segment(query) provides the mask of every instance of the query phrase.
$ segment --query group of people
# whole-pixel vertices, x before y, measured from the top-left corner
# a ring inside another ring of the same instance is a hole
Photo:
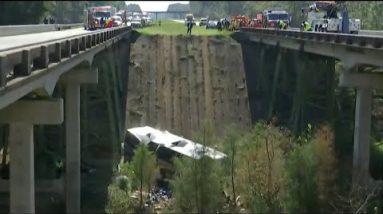
[[[101,17],[100,22],[101,29],[102,28],[109,28],[113,27],[113,18]]]
[[[217,22],[217,25],[218,31],[222,31],[223,29],[227,29],[228,31],[230,24],[230,23],[226,18],[222,20]]]
[[[49,17],[48,19],[48,17],[44,17],[43,23],[46,24],[54,24],[55,22],[55,21],[53,17]]]

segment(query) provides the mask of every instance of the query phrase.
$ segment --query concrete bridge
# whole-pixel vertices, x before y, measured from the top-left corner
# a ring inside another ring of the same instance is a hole
[[[365,72],[364,67],[383,68],[383,37],[375,35],[358,35],[289,31],[280,31],[265,29],[242,28],[239,32],[234,33],[233,38],[241,43],[247,79],[250,107],[252,111],[253,120],[268,119],[275,113],[280,113],[282,118],[300,118],[304,121],[304,116],[310,114],[319,121],[331,121],[334,115],[332,111],[334,103],[333,97],[335,80],[335,60],[341,61],[343,69],[340,75],[339,86],[352,88],[356,89],[355,119],[354,128],[353,171],[353,184],[368,184],[372,181],[369,172],[372,94],[373,89],[381,89],[383,84],[383,75],[379,72]],[[295,106],[302,104],[297,97],[307,92],[298,90],[302,84],[310,85],[314,88],[323,90],[310,94],[317,97],[323,96],[322,100],[311,103],[314,107],[308,112],[298,111],[303,109]],[[294,76],[289,88],[294,88],[290,97],[284,95],[288,87],[281,89],[281,78],[282,74]],[[286,113],[283,109],[278,109],[277,97],[285,102],[290,103],[291,111]],[[255,82],[266,75],[264,84],[268,85],[269,91],[262,91],[255,86],[263,83]],[[290,122],[293,128],[302,130],[299,119]]]
[[[106,90],[102,92],[98,91],[91,95],[85,93],[88,99],[92,99],[99,105],[102,93],[107,101],[108,117],[107,128],[114,142],[120,142],[124,133],[123,124],[119,119],[124,118],[125,111],[127,75],[129,60],[130,43],[135,41],[137,35],[128,26],[91,32],[80,29],[5,37],[0,37],[0,123],[9,125],[9,140],[11,158],[9,183],[0,183],[0,187],[9,185],[11,213],[35,213],[34,126],[39,125],[65,124],[65,180],[57,180],[54,186],[64,187],[67,213],[80,213],[80,174],[81,144],[88,139],[81,139],[80,119],[87,108],[80,99],[83,94],[80,89],[83,84],[102,84]],[[312,74],[313,90],[322,84],[317,94],[322,94],[324,98],[314,103],[320,110],[310,111],[318,121],[331,118],[333,114],[321,107],[333,104],[333,99],[330,95],[334,89],[334,67],[335,60],[343,61],[343,71],[340,76],[340,86],[357,88],[356,101],[354,144],[354,182],[364,182],[370,179],[368,175],[371,116],[371,105],[372,89],[381,87],[383,79],[379,73],[356,72],[355,68],[365,66],[383,67],[382,37],[288,31],[278,31],[263,29],[248,29],[244,28],[232,36],[241,43],[246,71],[249,98],[253,121],[270,118],[275,112],[284,112],[278,108],[278,103],[285,101],[293,106],[291,112],[285,117],[298,118],[291,122],[298,131],[304,122],[302,108],[298,108],[299,98],[299,86],[305,82],[298,78],[300,74]],[[293,68],[291,84],[296,87],[292,94],[281,95],[279,76],[290,74],[286,67]],[[319,63],[323,72],[316,74],[312,73],[307,61]],[[36,181],[36,188],[48,189],[45,181]],[[53,94],[57,87],[63,87],[64,93]],[[268,84],[267,91],[260,90],[257,85]],[[290,117],[296,114],[300,117]]]
[[[35,191],[34,138],[34,126],[41,125],[65,124],[65,180],[56,180],[52,182],[36,181],[36,187],[49,191],[51,185],[51,190],[58,186],[64,189],[67,213],[80,213],[80,179],[80,155],[80,104],[84,98],[80,99],[80,86],[86,84],[95,84],[99,82],[107,85],[106,97],[110,98],[112,105],[114,97],[115,106],[107,106],[115,112],[125,113],[117,107],[126,100],[120,100],[119,96],[126,96],[126,90],[117,90],[124,87],[127,82],[127,74],[129,58],[129,49],[132,32],[130,27],[119,27],[91,32],[80,29],[13,36],[0,37],[0,124],[9,124],[8,142],[10,153],[10,179],[1,181],[0,186],[10,193],[10,213],[35,213]],[[111,115],[111,135],[115,142],[120,142],[123,134],[122,122],[115,119],[122,115]],[[59,97],[53,94],[55,90],[59,86],[64,88],[65,92]],[[103,70],[103,76],[99,78],[99,70]]]

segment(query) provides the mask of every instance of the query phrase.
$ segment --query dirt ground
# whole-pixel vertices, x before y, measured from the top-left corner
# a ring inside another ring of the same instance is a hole
[[[210,36],[194,36],[190,37],[158,35],[154,36],[142,36],[132,45],[131,54],[131,63],[128,86],[126,128],[147,125],[166,130],[186,137],[190,137],[201,128],[205,121],[211,120],[216,134],[222,134],[227,126],[234,124],[239,127],[246,128],[251,127],[251,120],[241,48],[237,42],[230,38]]]

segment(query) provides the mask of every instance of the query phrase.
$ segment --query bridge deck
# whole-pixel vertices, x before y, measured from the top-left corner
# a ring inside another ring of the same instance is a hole
[[[10,50],[27,46],[39,44],[49,42],[56,40],[64,39],[69,38],[75,36],[90,34],[93,32],[91,31],[87,31],[81,28],[77,28],[79,29],[74,29],[62,31],[57,31],[38,33],[26,34],[22,35],[12,36],[0,37],[0,52]]]

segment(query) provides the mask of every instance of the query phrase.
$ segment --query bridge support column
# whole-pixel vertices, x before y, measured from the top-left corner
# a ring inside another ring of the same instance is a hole
[[[371,119],[372,103],[372,88],[357,88],[356,99],[355,118],[354,139],[353,172],[353,184],[367,184],[370,177],[369,172],[370,146]]]
[[[62,99],[53,99],[49,100],[21,100],[14,103],[0,111],[0,123],[5,123],[10,124],[9,138],[10,148],[10,213],[35,213],[35,191],[34,168],[34,141],[33,128],[34,124],[59,124],[63,122],[63,103]]]
[[[356,99],[355,118],[354,141],[353,168],[353,185],[369,185],[372,179],[369,172],[370,148],[371,123],[372,105],[372,88],[383,89],[383,78],[380,74],[356,73],[351,73],[345,72],[340,74],[339,84],[340,86],[353,87],[357,88]]]
[[[89,69],[77,69],[72,71],[63,77],[62,81],[65,85],[65,128],[66,132],[65,136],[66,142],[66,161],[65,184],[66,210],[67,213],[81,213],[81,176],[80,172],[81,160],[80,153],[81,155],[80,132],[80,85],[84,83],[97,83],[98,75],[98,71],[90,72]]]

